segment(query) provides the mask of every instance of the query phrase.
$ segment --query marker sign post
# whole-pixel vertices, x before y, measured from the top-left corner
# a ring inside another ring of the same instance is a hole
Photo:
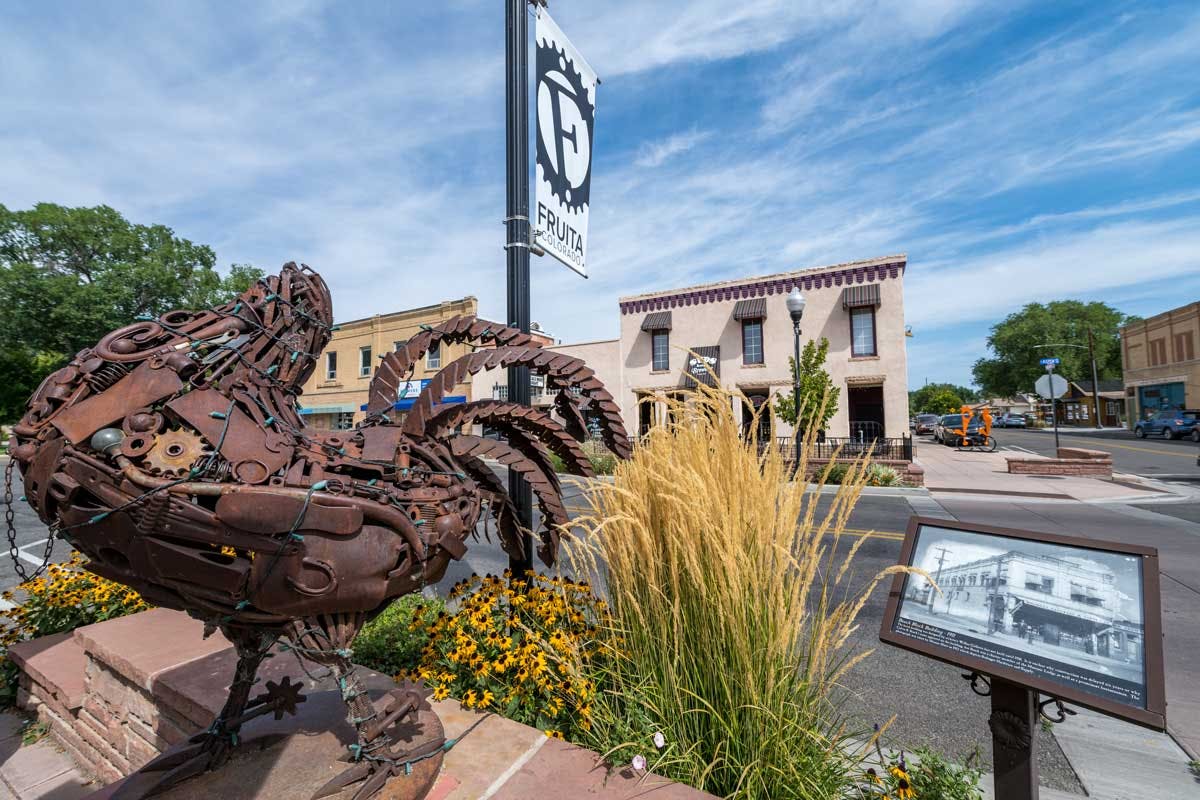
[[[1007,800],[1031,800],[1039,796],[1034,742],[1038,716],[1061,722],[1071,713],[1061,705],[1067,701],[1159,731],[1166,729],[1166,711],[1158,557],[1153,547],[913,517],[901,549],[899,565],[924,571],[896,574],[886,606],[879,637],[883,642],[968,669],[973,691],[990,696],[995,772],[995,796]]]
[[[533,221],[534,243],[581,275],[587,277],[586,262],[596,87],[599,82],[595,73],[545,10],[538,6],[536,21],[536,99],[537,107],[536,208]]]

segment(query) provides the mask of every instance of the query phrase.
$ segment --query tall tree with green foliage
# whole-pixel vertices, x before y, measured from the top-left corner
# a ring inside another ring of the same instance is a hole
[[[67,362],[78,350],[91,346],[108,331],[132,323],[138,315],[158,315],[174,308],[203,308],[222,302],[251,285],[263,272],[249,265],[234,265],[224,278],[216,271],[214,250],[179,237],[167,226],[133,224],[111,207],[71,208],[42,202],[29,210],[12,211],[0,204],[0,324],[0,371],[6,377],[0,390],[0,421],[10,422],[20,417],[25,401],[45,376]]]
[[[1092,372],[1088,349],[1088,330],[1093,332],[1098,379],[1120,378],[1122,373],[1121,352],[1118,328],[1132,318],[1105,303],[1067,300],[1047,303],[1032,303],[993,326],[987,341],[994,356],[977,360],[973,367],[974,380],[987,396],[1010,396],[1019,392],[1032,392],[1035,381],[1046,372],[1039,362],[1042,357],[1056,357],[1061,360],[1056,372],[1069,380],[1092,380]],[[1036,347],[1061,344],[1076,345],[1076,347]]]
[[[982,399],[979,392],[971,388],[947,383],[931,383],[909,393],[909,406],[910,414],[929,413],[943,414],[958,410],[963,403],[974,403]],[[941,410],[946,404],[951,402],[953,397],[953,406],[948,410]]]
[[[811,429],[821,430],[825,428],[829,420],[837,412],[840,389],[836,387],[824,367],[829,347],[829,340],[823,337],[819,340],[810,340],[803,346],[799,366],[793,358],[788,358],[794,384],[798,369],[800,387],[799,406],[801,419],[797,425],[797,406],[795,391],[777,395],[775,403],[775,413],[781,420],[794,426],[800,435]]]

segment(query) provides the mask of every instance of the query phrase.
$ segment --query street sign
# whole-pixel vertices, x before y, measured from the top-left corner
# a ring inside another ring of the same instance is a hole
[[[1060,364],[1060,359],[1056,357],[1048,357],[1040,359],[1040,364],[1043,366],[1056,366]]]
[[[1067,393],[1068,389],[1068,382],[1061,375],[1053,374],[1048,374],[1040,377],[1035,383],[1035,390],[1037,394],[1043,397],[1056,398],[1060,397]]]
[[[596,86],[599,82],[595,73],[543,8],[538,7],[536,21],[536,100],[537,104],[536,211],[533,221],[534,243],[586,278],[586,258]]]

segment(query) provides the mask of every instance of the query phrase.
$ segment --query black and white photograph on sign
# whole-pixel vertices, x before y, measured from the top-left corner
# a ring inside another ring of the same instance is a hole
[[[578,273],[587,277],[586,262],[596,87],[598,82],[595,73],[546,12],[539,8],[536,23],[536,197],[536,206],[532,225],[535,243]]]
[[[1138,556],[979,532],[921,525],[910,564],[927,572],[933,581],[914,574],[907,577],[893,629],[895,633],[1046,680],[1053,681],[1100,698],[1145,709],[1146,691],[1141,560]]]

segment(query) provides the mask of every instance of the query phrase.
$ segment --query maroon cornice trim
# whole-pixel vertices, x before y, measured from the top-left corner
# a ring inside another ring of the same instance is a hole
[[[849,268],[773,280],[753,282],[738,285],[717,287],[623,302],[619,304],[621,314],[636,313],[738,299],[788,293],[798,285],[804,290],[865,283],[899,277],[906,267],[904,261]]]

